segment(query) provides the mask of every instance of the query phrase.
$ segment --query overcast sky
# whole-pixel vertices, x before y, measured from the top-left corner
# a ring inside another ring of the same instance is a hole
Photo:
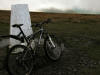
[[[24,3],[29,5],[29,9],[32,11],[41,11],[43,9],[49,9],[53,8],[58,9],[63,11],[66,10],[70,10],[76,8],[74,9],[78,8],[76,9],[89,10],[99,12],[100,12],[100,0],[0,0],[0,9],[2,10],[6,10],[4,9],[9,10],[10,9],[12,4],[24,4]]]

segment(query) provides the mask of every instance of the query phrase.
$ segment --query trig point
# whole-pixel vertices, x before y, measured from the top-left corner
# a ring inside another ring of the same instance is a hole
[[[20,32],[18,28],[13,28],[12,25],[17,24],[23,24],[22,28],[26,36],[27,36],[33,33],[31,26],[31,21],[29,12],[28,5],[26,4],[15,4],[17,5],[12,5],[11,8],[11,15],[10,28],[10,34],[13,35],[18,35],[19,33]],[[20,44],[20,42],[14,39],[10,38],[10,47],[17,44]]]

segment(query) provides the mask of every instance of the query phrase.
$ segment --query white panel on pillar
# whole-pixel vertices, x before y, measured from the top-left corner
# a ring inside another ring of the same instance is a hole
[[[10,29],[10,34],[13,35],[18,35],[20,31],[19,30],[18,28],[13,28],[12,25],[17,24],[22,24],[24,25],[20,27],[23,29],[23,30],[26,36],[27,36],[33,33],[31,26],[31,21],[29,12],[28,5],[26,4],[15,4],[17,5],[12,5],[11,8],[11,16]],[[17,44],[20,44],[20,42],[14,39],[10,38],[10,47]]]

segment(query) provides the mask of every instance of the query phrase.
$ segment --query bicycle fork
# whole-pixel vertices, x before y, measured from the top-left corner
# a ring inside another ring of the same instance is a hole
[[[49,46],[50,46],[54,48],[56,47],[53,40],[52,39],[49,35],[48,33],[47,36],[48,37],[50,44],[49,42]],[[40,34],[40,36],[38,44],[42,44],[41,43],[43,32]]]
[[[51,37],[48,35],[49,40],[53,48],[57,47],[55,46],[54,41],[52,41]]]

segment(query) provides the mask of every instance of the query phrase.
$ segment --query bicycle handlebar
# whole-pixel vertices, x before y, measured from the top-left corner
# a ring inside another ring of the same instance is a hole
[[[48,19],[47,20],[40,23],[34,24],[31,26],[40,27],[44,24],[47,24],[51,22],[51,19],[50,18]]]
[[[44,24],[47,24],[51,22],[51,19],[49,17],[47,20],[40,23],[38,23],[31,26],[40,27]],[[17,27],[17,28],[21,26],[23,26],[23,24],[15,24],[11,26],[13,27]]]

